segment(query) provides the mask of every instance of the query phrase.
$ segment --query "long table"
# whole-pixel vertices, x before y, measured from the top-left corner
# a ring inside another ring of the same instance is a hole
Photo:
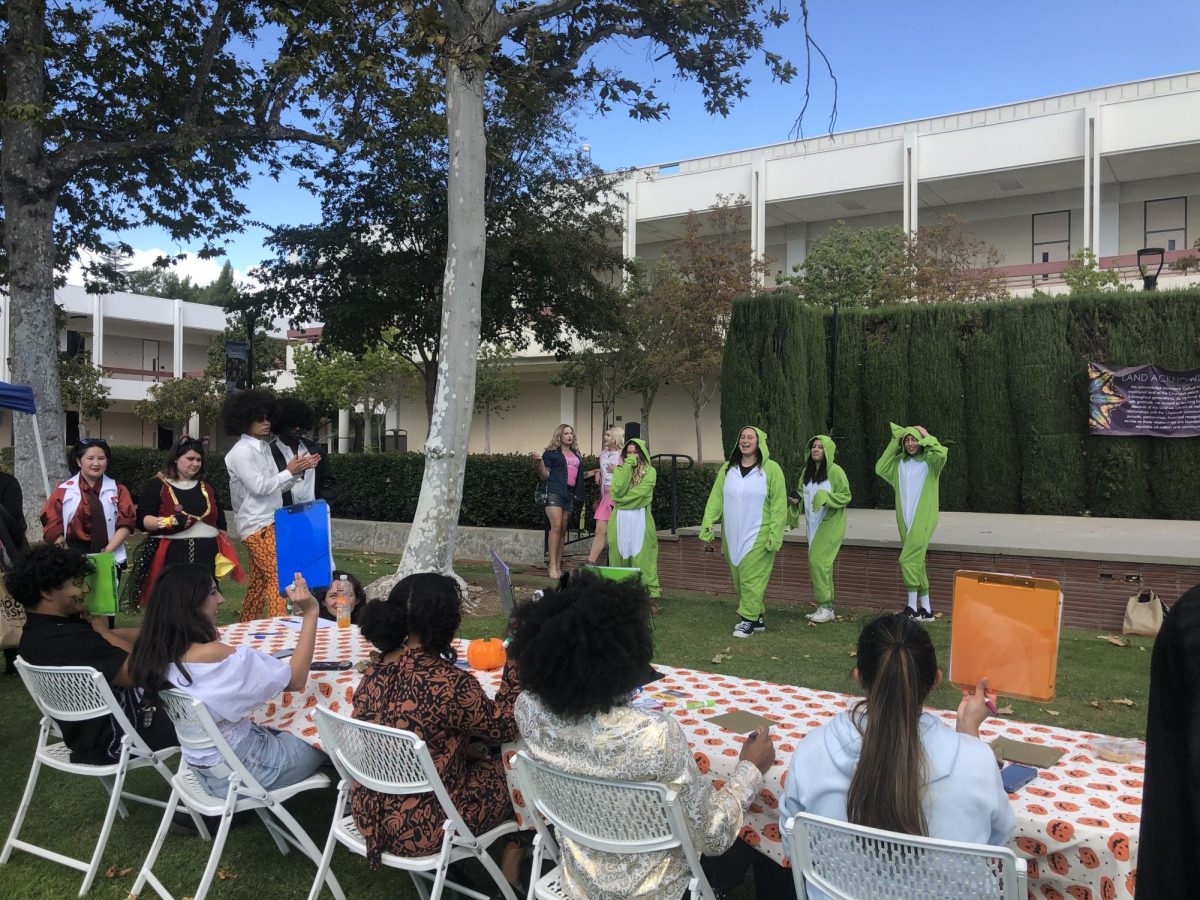
[[[1059,762],[1011,797],[1018,826],[1011,846],[1028,861],[1031,893],[1038,898],[1090,898],[1109,900],[1134,894],[1143,769],[1141,758],[1123,765],[1098,759],[1084,745],[1097,735],[991,717],[980,727],[983,739],[1003,735],[1022,741],[1059,747],[1065,751]],[[772,860],[784,861],[777,812],[791,754],[807,733],[853,705],[853,696],[655,664],[664,677],[652,685],[650,692],[676,691],[686,696],[663,704],[663,711],[675,715],[689,740],[700,770],[719,788],[734,770],[744,737],[707,724],[712,715],[743,708],[775,720],[776,762],[766,775],[763,791],[750,809],[741,837]],[[261,724],[289,732],[319,747],[311,709],[320,705],[349,715],[360,674],[353,669],[339,672],[312,672],[304,692],[287,692],[265,706],[253,717]],[[221,636],[226,642],[271,652],[294,646],[298,635],[277,618],[224,626]],[[319,628],[314,660],[365,661],[373,647],[353,628]],[[499,689],[500,671],[470,670],[490,697]],[[712,705],[688,711],[687,700],[711,701]],[[953,712],[931,710],[953,727]],[[506,748],[505,758],[508,771],[516,748]],[[457,643],[460,658],[465,657],[466,641]],[[518,792],[513,801],[519,817],[521,810]]]

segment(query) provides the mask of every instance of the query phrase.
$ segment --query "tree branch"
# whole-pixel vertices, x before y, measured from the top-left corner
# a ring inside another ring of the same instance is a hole
[[[803,104],[791,131],[796,139],[803,139],[803,120],[811,99],[811,83],[813,54],[814,50],[824,63],[833,84],[833,98],[828,125],[828,133],[832,136],[837,117],[838,81],[827,56],[811,35],[809,28],[809,13],[807,0],[801,0],[800,5],[805,43],[805,79]]]
[[[581,5],[584,0],[549,0],[543,3],[530,5],[513,11],[504,16],[501,23],[501,33],[507,34],[512,30],[547,20],[571,11]]]
[[[187,100],[185,104],[182,119],[184,125],[194,125],[197,120],[203,95],[206,88],[216,54],[222,44],[222,38],[230,10],[229,0],[220,0],[215,11],[206,35]]]
[[[83,141],[68,146],[53,155],[50,165],[52,180],[59,185],[64,184],[83,167],[129,160],[168,152],[180,146],[194,142],[235,141],[292,141],[319,144],[328,147],[337,147],[337,142],[332,138],[302,129],[269,124],[257,126],[182,127],[170,132],[153,134],[145,137],[120,141]]]

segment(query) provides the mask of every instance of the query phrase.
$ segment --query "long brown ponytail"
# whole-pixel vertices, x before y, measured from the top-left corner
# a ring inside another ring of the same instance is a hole
[[[905,614],[881,616],[866,624],[858,640],[857,665],[867,695],[853,710],[853,719],[862,736],[861,753],[850,784],[847,799],[847,819],[853,824],[914,835],[927,835],[927,824],[922,805],[927,763],[919,733],[923,703],[937,681],[936,653],[927,632]]]

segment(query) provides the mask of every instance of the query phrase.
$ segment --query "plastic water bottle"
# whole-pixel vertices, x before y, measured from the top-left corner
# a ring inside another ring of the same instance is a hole
[[[348,599],[350,587],[347,575],[340,575],[338,585],[338,598],[336,603],[337,625],[338,629],[346,629],[350,627],[351,623],[350,613]]]

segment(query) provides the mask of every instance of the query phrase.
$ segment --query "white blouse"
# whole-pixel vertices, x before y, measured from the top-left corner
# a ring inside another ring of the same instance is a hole
[[[284,691],[291,680],[291,663],[240,645],[233,654],[216,663],[185,663],[186,677],[176,664],[169,664],[166,675],[168,681],[180,690],[204,703],[222,735],[233,750],[249,735],[251,724],[250,715],[267,701]],[[195,752],[183,746],[182,755],[190,765],[211,766],[221,762],[220,754],[214,750]]]
[[[287,469],[278,470],[267,442],[247,435],[242,435],[238,442],[226,453],[225,462],[228,471],[231,498],[239,537],[243,539],[273,524],[275,510],[282,507],[282,492],[292,487],[296,480]]]

